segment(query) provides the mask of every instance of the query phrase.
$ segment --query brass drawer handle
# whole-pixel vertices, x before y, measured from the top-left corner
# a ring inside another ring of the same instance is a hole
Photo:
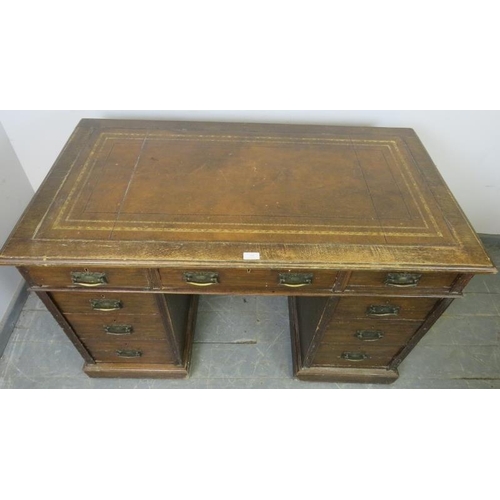
[[[355,337],[362,341],[372,342],[375,341],[381,340],[384,336],[384,332],[379,330],[357,330],[356,334],[355,332]]]
[[[349,361],[360,362],[370,358],[370,356],[363,352],[343,352],[341,356],[341,358]]]
[[[126,325],[114,324],[112,325],[104,325],[103,328],[106,334],[113,335],[128,335],[132,334],[134,328],[130,325]]]
[[[95,272],[90,272],[86,271],[84,272],[71,272],[71,279],[73,284],[85,287],[97,287],[108,283],[107,278],[105,273]]]
[[[366,312],[368,316],[386,317],[387,316],[399,316],[400,307],[396,306],[388,305],[372,305],[368,307]]]
[[[313,281],[313,274],[305,273],[279,273],[279,284],[289,287],[296,288],[311,285]]]
[[[108,312],[118,310],[122,308],[123,304],[121,300],[107,299],[91,299],[90,301],[92,309],[96,311]]]
[[[386,286],[398,287],[402,288],[409,287],[416,287],[422,277],[422,274],[400,273],[389,273],[386,278],[385,283]]]
[[[185,281],[190,285],[199,286],[210,286],[219,283],[219,274],[215,272],[185,272],[183,276]]]
[[[142,356],[142,352],[138,350],[117,350],[116,353],[119,357],[129,359],[138,358]]]

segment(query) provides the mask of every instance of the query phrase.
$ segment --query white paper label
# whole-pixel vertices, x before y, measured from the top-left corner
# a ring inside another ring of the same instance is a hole
[[[243,255],[243,259],[246,260],[260,260],[260,253],[258,252],[245,252]]]

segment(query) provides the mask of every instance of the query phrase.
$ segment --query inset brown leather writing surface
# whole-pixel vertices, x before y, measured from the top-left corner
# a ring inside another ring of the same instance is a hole
[[[195,265],[244,266],[243,252],[258,251],[260,260],[249,265],[310,267],[349,269],[440,269],[445,266],[453,269],[491,271],[491,262],[412,130],[229,124],[87,120],[81,122],[15,233],[4,248],[2,260],[18,264],[34,262],[43,254],[46,264],[105,261],[117,265],[132,261],[143,266],[172,265],[185,261]]]

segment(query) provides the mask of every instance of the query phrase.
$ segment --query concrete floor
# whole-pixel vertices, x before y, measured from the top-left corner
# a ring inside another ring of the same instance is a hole
[[[9,343],[0,362],[0,388],[293,388],[297,389],[320,388],[500,388],[500,273],[494,276],[476,277],[466,289],[465,298],[456,300],[400,367],[400,379],[390,386],[376,385],[301,382],[293,379],[287,301],[279,297],[203,297],[200,304],[193,356],[191,378],[184,380],[89,379],[82,371],[82,359],[50,314],[36,296],[31,294],[25,305]],[[484,237],[485,245],[496,265],[500,268],[500,239]]]

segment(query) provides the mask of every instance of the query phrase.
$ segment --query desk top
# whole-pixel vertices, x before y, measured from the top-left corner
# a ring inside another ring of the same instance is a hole
[[[161,266],[275,267],[353,269],[457,270],[476,272],[494,272],[494,268],[475,233],[413,130],[401,129],[287,125],[105,120],[85,120],[81,121],[0,254],[0,264],[9,265],[120,265]]]

